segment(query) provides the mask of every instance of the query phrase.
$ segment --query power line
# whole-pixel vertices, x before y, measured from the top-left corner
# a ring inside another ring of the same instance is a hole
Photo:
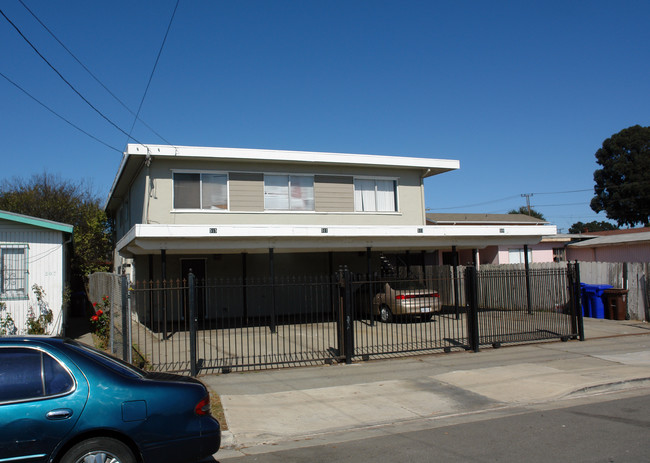
[[[131,138],[139,144],[144,145],[126,132],[106,116],[83,96],[50,62],[46,59],[21,31],[5,14],[0,8],[0,13],[11,25],[49,67],[91,108],[111,125],[124,134]]]
[[[576,193],[581,192],[585,192],[590,191],[588,192],[593,192],[593,188],[588,189],[572,190],[553,192],[541,192],[531,193],[531,195],[544,195],[557,194]]]
[[[155,71],[165,44],[169,32],[179,4],[180,0],[177,0],[165,34],[157,56],[152,70],[146,87],[130,130],[127,136],[127,144],[131,136],[131,134],[139,117],[139,115],[149,88]]]
[[[553,207],[560,206],[579,205],[588,205],[588,203],[582,202],[577,202],[573,203],[569,203],[551,204],[536,204],[531,207]]]
[[[101,86],[123,107],[131,114],[137,117],[135,112],[134,112],[121,100],[103,83],[94,74],[89,68],[85,66],[65,44],[50,30],[22,0],[18,0],[20,3],[35,19],[66,51],[97,83]],[[168,145],[172,145],[167,140],[144,121],[138,117],[138,120]]]
[[[76,129],[98,142],[111,149],[121,153],[122,151],[106,143],[73,123],[40,101],[0,71],[0,75],[17,88],[37,103],[53,114],[61,119]]]

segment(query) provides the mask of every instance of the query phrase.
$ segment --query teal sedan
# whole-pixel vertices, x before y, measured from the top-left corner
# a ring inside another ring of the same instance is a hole
[[[210,414],[209,394],[201,382],[193,378],[163,373],[146,372],[111,356],[69,339],[53,337],[29,336],[19,337],[0,337],[0,462],[104,463],[191,462],[210,456],[218,451],[221,439],[220,424]]]

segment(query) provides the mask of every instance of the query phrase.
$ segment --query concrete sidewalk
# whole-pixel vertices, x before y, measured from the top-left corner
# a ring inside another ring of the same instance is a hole
[[[624,389],[650,386],[650,324],[634,321],[597,320],[586,318],[585,324],[586,341],[553,342],[484,349],[480,353],[463,352],[377,360],[346,365],[323,366],[201,376],[201,380],[220,396],[229,428],[224,434],[223,447],[214,458],[221,459],[248,453],[256,453],[278,449],[278,445],[315,445],[333,435],[397,424],[422,422],[510,407],[528,406],[615,389]]]

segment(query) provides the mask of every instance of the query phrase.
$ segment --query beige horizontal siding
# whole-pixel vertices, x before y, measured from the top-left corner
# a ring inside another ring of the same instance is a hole
[[[231,173],[229,178],[230,188],[230,211],[264,211],[264,189],[263,174],[255,173]]]
[[[320,212],[354,212],[354,198],[353,177],[349,176],[334,176],[316,175],[314,183],[315,211]]]

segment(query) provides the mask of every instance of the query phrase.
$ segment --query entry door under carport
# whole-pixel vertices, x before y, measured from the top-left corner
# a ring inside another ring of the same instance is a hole
[[[204,289],[206,273],[206,259],[202,258],[198,259],[191,259],[181,258],[181,278],[187,283],[190,269],[194,275],[197,288],[196,295],[198,318],[200,324],[205,318],[205,293]],[[184,304],[184,312],[187,318],[187,301]]]

